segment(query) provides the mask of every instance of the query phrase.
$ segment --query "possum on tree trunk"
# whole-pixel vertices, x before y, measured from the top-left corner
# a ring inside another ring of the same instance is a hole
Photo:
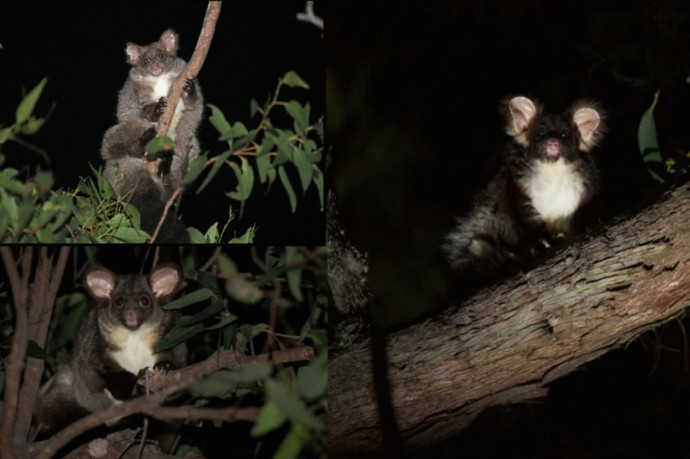
[[[544,113],[542,105],[523,96],[517,96],[502,104],[502,112],[507,122],[506,131],[512,139],[504,148],[500,170],[476,197],[471,211],[465,216],[458,219],[458,224],[447,236],[443,248],[453,269],[457,272],[470,272],[486,274],[495,274],[515,266],[524,260],[527,256],[571,235],[575,230],[573,221],[576,214],[597,192],[599,187],[599,173],[590,152],[601,140],[605,131],[599,104],[592,101],[578,101],[562,114]]]

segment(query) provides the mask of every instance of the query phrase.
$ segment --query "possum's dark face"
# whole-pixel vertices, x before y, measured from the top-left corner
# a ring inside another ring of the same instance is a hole
[[[553,161],[563,158],[567,161],[572,161],[576,160],[579,154],[577,145],[579,140],[577,128],[570,123],[564,115],[553,115],[545,114],[536,119],[534,125],[529,131],[527,136],[528,144],[527,149],[530,155],[542,160]]]
[[[513,139],[515,143],[524,148],[529,157],[546,162],[556,161],[562,158],[567,162],[576,161],[583,152],[587,152],[599,142],[603,135],[604,129],[598,103],[586,101],[578,101],[569,110],[562,114],[552,114],[544,113],[541,105],[523,96],[518,96],[509,100],[502,109],[507,122],[506,131]]]
[[[155,301],[155,297],[144,279],[140,276],[121,276],[112,294],[112,299],[108,308],[108,313],[126,327],[132,330],[136,329],[150,317],[157,306]]]
[[[168,54],[163,50],[157,47],[148,48],[141,57],[138,67],[145,72],[155,76],[162,74],[166,70],[172,67],[176,56]]]
[[[173,66],[177,55],[178,45],[178,36],[171,30],[166,30],[161,36],[159,41],[146,46],[141,46],[131,43],[127,44],[125,51],[128,63],[136,68],[141,74],[141,76],[158,76],[170,70]]]
[[[164,312],[161,306],[182,287],[181,274],[178,268],[169,266],[160,267],[152,271],[149,277],[133,275],[122,275],[118,276],[105,268],[96,266],[88,271],[85,280],[85,285],[92,297],[98,301],[98,309],[99,320],[104,320],[110,325],[121,325],[130,330],[137,330],[146,322],[160,322]]]

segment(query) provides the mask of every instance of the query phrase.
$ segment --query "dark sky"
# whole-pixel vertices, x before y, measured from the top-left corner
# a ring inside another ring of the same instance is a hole
[[[40,116],[48,111],[52,102],[56,102],[56,111],[38,135],[26,139],[47,151],[52,165],[44,165],[36,154],[11,144],[5,144],[4,152],[12,165],[38,164],[55,172],[58,186],[74,188],[79,176],[90,175],[89,161],[96,167],[102,164],[99,151],[103,132],[114,123],[118,91],[125,82],[130,67],[125,63],[124,48],[128,41],[143,45],[157,40],[165,29],[172,28],[180,35],[179,55],[187,61],[193,52],[206,10],[206,2],[5,2],[0,17],[0,67],[3,71],[0,111],[0,124],[12,122],[23,88],[30,89],[46,75],[49,80],[36,112]],[[217,105],[231,122],[242,121],[249,129],[257,123],[249,118],[249,104],[252,97],[262,105],[275,88],[279,77],[294,69],[312,87],[311,91],[288,89],[281,93],[286,100],[312,101],[312,121],[324,113],[325,82],[324,75],[325,46],[321,30],[295,19],[295,14],[304,8],[304,1],[224,1],[209,54],[198,78],[206,103]],[[299,202],[296,215],[291,214],[288,197],[277,181],[267,195],[264,187],[257,187],[254,198],[245,205],[245,215],[231,224],[228,231],[241,233],[253,222],[259,225],[256,243],[285,244],[323,243],[324,238],[323,216],[313,185]],[[188,192],[183,200],[182,211],[187,223],[203,231],[214,221],[225,222],[228,203],[239,212],[239,203],[223,195],[236,187],[234,176],[226,166],[225,170],[200,197]],[[225,151],[226,145],[217,141],[218,135],[208,121],[204,121],[200,131],[201,147],[213,156]],[[322,9],[317,5],[316,14],[323,16]],[[302,190],[295,180],[297,194]]]

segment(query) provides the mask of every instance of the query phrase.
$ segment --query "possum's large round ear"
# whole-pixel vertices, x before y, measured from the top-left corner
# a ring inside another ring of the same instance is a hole
[[[154,269],[149,276],[149,283],[151,288],[157,299],[175,294],[182,287],[183,281],[181,273],[178,267],[167,265]]]
[[[139,62],[143,53],[143,51],[141,47],[135,44],[131,43],[127,43],[125,50],[126,58],[127,63],[133,66],[137,66]]]
[[[117,279],[116,275],[104,267],[98,266],[90,268],[85,277],[84,283],[87,290],[92,297],[99,300],[105,300],[110,299]]]
[[[572,118],[573,122],[577,128],[580,135],[579,149],[583,151],[588,151],[600,143],[606,131],[604,120],[605,115],[597,101],[583,100],[575,103],[571,108]]]
[[[527,147],[528,142],[526,133],[530,126],[540,110],[540,106],[536,104],[528,98],[523,96],[517,96],[510,99],[507,104],[507,109],[504,111],[507,123],[506,132],[515,139],[517,143]]]
[[[159,40],[159,44],[166,53],[176,55],[179,45],[179,37],[172,29],[168,29],[164,31]]]

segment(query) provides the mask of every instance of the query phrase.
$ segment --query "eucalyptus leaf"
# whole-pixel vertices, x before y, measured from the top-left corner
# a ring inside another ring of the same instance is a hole
[[[8,127],[0,129],[0,145],[4,144],[11,136],[12,131],[12,127]]]
[[[192,315],[184,316],[179,319],[177,325],[182,327],[192,325],[196,323],[202,322],[207,319],[215,315],[223,309],[223,302],[214,302],[209,305],[200,311]]]
[[[290,182],[286,172],[283,165],[278,168],[278,173],[281,181],[288,195],[290,203],[292,213],[294,213],[296,209],[297,203],[297,199],[293,188]]]
[[[142,230],[137,229],[129,227],[122,226],[117,228],[113,234],[113,238],[122,242],[129,243],[143,243],[147,241],[150,237],[147,233]]]
[[[275,403],[268,400],[262,408],[260,413],[249,434],[254,437],[259,437],[267,434],[279,428],[286,420],[286,416],[280,411]]]
[[[210,183],[212,179],[217,173],[220,168],[225,162],[232,154],[232,150],[227,150],[217,157],[213,163],[209,172],[200,186],[197,190],[197,194],[201,193],[202,190]]]
[[[204,168],[207,160],[207,154],[202,154],[197,157],[190,162],[188,169],[183,180],[183,185],[188,185],[195,181],[198,176],[200,175]],[[199,193],[197,190],[197,194]]]
[[[320,210],[323,211],[324,209],[324,176],[320,169],[315,165],[313,165],[314,173],[313,175],[314,179],[314,183],[316,187],[319,196],[320,204]]]
[[[158,156],[157,154],[162,151],[169,151],[175,149],[175,143],[171,137],[164,135],[152,139],[147,143],[145,147],[145,151],[152,157]]]
[[[293,421],[302,424],[311,429],[319,431],[325,430],[326,427],[323,422],[316,417],[311,413],[283,381],[271,379],[267,379],[265,383],[268,400],[276,404],[281,413]]]
[[[253,118],[259,111],[260,107],[256,99],[252,98],[250,101],[250,118]]]
[[[327,352],[323,352],[305,367],[301,367],[298,372],[297,385],[302,396],[306,399],[312,401],[326,396],[328,383],[327,356]]]
[[[220,134],[219,141],[226,141],[232,139],[232,128],[230,124],[225,117],[222,111],[216,106],[212,104],[207,104],[211,110],[213,114],[208,119]]]
[[[205,328],[206,331],[210,331],[220,329],[237,320],[239,318],[238,317],[232,314],[228,313],[219,320],[216,324],[209,326]]]
[[[658,142],[656,126],[653,113],[656,102],[656,98],[651,107],[643,114],[638,127],[638,146],[651,176],[658,182],[663,183],[664,181],[662,177],[652,170],[649,163],[663,163],[663,159]]]
[[[313,166],[307,157],[307,153],[303,150],[299,149],[295,149],[293,156],[294,160],[294,164],[297,168],[300,179],[303,195],[307,190],[312,181],[313,173]]]
[[[174,310],[182,308],[191,304],[194,304],[202,302],[210,298],[214,297],[214,293],[210,289],[206,288],[201,288],[201,289],[194,291],[163,306],[164,309],[169,310]]]
[[[199,333],[203,330],[203,324],[197,324],[190,327],[175,327],[158,342],[154,348],[154,352],[160,352],[174,347]]]
[[[310,89],[309,85],[294,71],[289,71],[282,77],[282,82],[288,86],[293,87],[298,87],[306,89]]]
[[[286,258],[286,265],[289,267],[286,273],[289,291],[298,302],[304,301],[301,288],[302,272],[301,266],[299,266],[304,261],[304,256],[300,253],[298,248],[293,246],[289,246],[285,248]],[[291,267],[297,265],[297,268]]]
[[[4,173],[6,171],[0,171],[0,188],[4,189],[10,192],[19,195],[23,195],[25,188],[25,184],[20,181],[15,180],[8,175]]]
[[[254,173],[252,168],[244,157],[241,157],[241,167],[235,163],[231,163],[231,166],[237,178],[238,182],[237,188],[234,191],[227,194],[230,198],[240,201],[240,218],[242,218],[245,201],[251,194],[254,183]]]
[[[21,125],[23,123],[28,120],[33,111],[38,100],[47,82],[47,78],[45,76],[24,98],[19,105],[16,111],[15,116],[17,124]]]

